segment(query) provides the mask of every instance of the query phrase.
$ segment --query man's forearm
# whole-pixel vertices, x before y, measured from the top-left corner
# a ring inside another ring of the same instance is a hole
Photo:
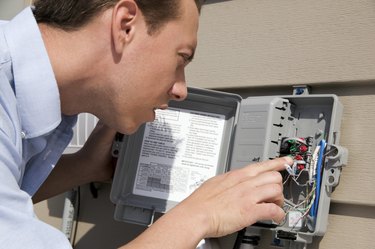
[[[134,240],[119,249],[157,249],[161,248],[166,249],[195,249],[200,240],[204,238],[206,230],[208,226],[208,220],[203,213],[192,213],[193,209],[183,206],[178,206],[168,212],[158,220],[142,234]]]
[[[90,182],[90,175],[85,173],[80,161],[77,158],[77,154],[66,154],[61,157],[59,161],[46,180],[34,195],[32,198],[34,203],[40,202],[49,198],[67,191],[77,186],[85,183]]]

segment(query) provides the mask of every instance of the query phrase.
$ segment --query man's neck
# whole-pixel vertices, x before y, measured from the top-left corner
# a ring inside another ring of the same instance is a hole
[[[99,83],[104,80],[105,73],[106,57],[108,53],[108,45],[109,34],[107,39],[104,32],[111,30],[103,28],[104,24],[103,22],[94,21],[88,25],[75,31],[67,31],[44,24],[39,24],[43,39],[49,56],[59,89],[62,113],[69,115],[73,115],[82,112],[88,112],[92,106],[92,102]]]

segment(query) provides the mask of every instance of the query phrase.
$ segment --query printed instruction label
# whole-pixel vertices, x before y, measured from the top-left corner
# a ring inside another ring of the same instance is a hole
[[[166,110],[156,110],[156,117],[154,122],[146,124],[133,192],[134,194],[179,202],[188,196],[206,180],[216,175],[217,168],[225,121],[225,116],[223,115],[184,109],[170,108]]]

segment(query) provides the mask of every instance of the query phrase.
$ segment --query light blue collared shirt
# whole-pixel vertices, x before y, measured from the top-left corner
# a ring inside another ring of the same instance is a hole
[[[9,22],[0,22],[0,249],[11,249],[26,248],[45,249],[58,248],[64,249],[71,248],[70,243],[60,231],[40,221],[35,215],[31,198],[47,177],[57,162],[73,135],[72,128],[76,122],[76,117],[68,117],[61,114],[59,93],[55,77],[38,27],[31,9],[27,8]]]

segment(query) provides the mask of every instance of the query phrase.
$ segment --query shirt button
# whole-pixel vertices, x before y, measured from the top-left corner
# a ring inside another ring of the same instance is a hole
[[[25,139],[26,137],[26,133],[23,131],[21,131],[21,135],[22,139]]]

